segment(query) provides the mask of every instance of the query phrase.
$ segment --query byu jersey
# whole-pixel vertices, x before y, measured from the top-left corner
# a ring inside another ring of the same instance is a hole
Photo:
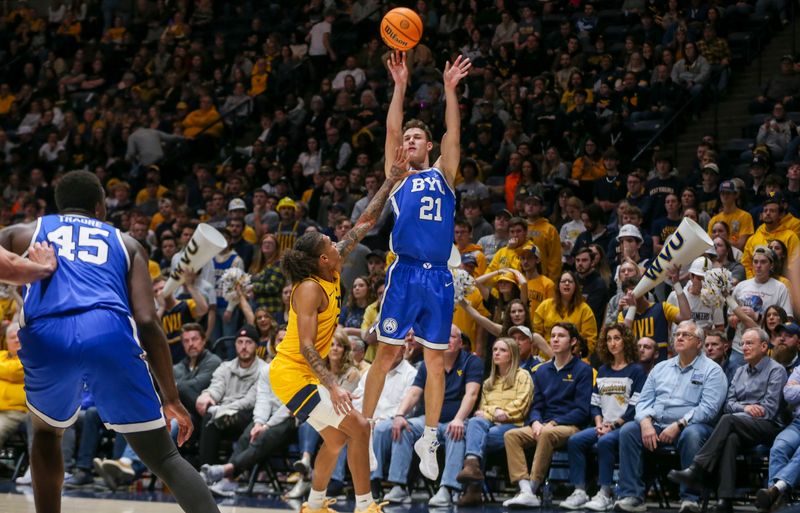
[[[445,264],[450,256],[454,234],[454,224],[456,201],[455,195],[440,170],[431,168],[406,177],[391,195],[390,200],[396,220],[391,234],[390,249],[400,257],[407,257],[434,264]]]
[[[29,324],[36,318],[74,314],[95,309],[111,310],[127,316],[131,316],[127,286],[127,277],[131,259],[125,247],[119,229],[95,219],[78,215],[48,215],[38,219],[33,242],[48,242],[52,245],[58,260],[57,270],[48,278],[26,286],[23,307],[25,324]]]

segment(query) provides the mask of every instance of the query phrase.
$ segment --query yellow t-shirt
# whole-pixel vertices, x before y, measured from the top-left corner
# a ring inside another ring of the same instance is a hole
[[[740,262],[745,269],[748,280],[753,277],[752,263],[753,251],[757,246],[762,245],[767,246],[773,240],[779,240],[786,246],[788,255],[793,255],[800,244],[800,240],[794,232],[789,230],[780,229],[770,232],[766,231],[766,225],[762,224],[748,240],[744,248]]]
[[[531,319],[533,319],[536,310],[541,303],[547,299],[554,298],[555,285],[553,281],[547,277],[540,274],[538,277],[527,281],[529,306]]]
[[[138,192],[135,199],[135,204],[139,205],[148,201],[152,199],[149,195],[147,188],[144,188]],[[156,198],[160,198],[169,191],[165,186],[159,184],[156,194]]]
[[[377,322],[379,315],[379,310],[380,302],[376,300],[375,302],[367,306],[363,315],[361,328],[362,334],[367,333],[372,326]],[[377,351],[377,344],[373,344],[368,346],[365,352],[365,360],[369,362],[373,362]]]
[[[528,237],[538,249],[540,254],[540,261],[542,268],[542,274],[546,276],[555,282],[560,278],[562,263],[562,253],[560,235],[553,225],[545,217],[540,217],[533,221],[528,221]]]
[[[4,97],[0,97],[0,115],[5,115],[9,112],[10,108],[13,103],[15,99],[14,95],[10,94]]]
[[[297,314],[294,310],[290,298],[290,308],[286,336],[276,349],[277,353],[270,366],[270,380],[274,394],[290,409],[293,415],[310,412],[310,405],[315,405],[319,381],[300,350]],[[322,288],[328,299],[327,307],[317,315],[317,335],[314,346],[321,357],[325,358],[329,353],[333,336],[337,326],[340,312],[341,294],[339,274],[336,274],[333,281],[327,281],[313,275],[300,282],[313,281]],[[293,295],[299,283],[293,287]]]
[[[740,238],[754,234],[754,226],[752,217],[750,213],[740,209],[736,209],[732,214],[726,214],[721,212],[712,217],[708,225],[708,234],[711,236],[713,226],[716,222],[723,221],[730,227],[730,235],[729,239],[732,244],[737,244]]]
[[[555,298],[544,300],[535,311],[533,320],[534,332],[540,334],[547,340],[549,340],[552,327],[559,322],[566,322],[574,324],[582,336],[586,339],[590,355],[594,350],[597,337],[597,326],[595,316],[588,304],[584,301],[572,312],[562,317],[556,309]]]

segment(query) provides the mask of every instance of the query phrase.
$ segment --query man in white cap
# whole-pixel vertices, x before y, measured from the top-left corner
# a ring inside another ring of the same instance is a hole
[[[692,312],[692,318],[697,326],[701,327],[704,331],[715,330],[722,330],[724,326],[724,319],[722,309],[718,307],[713,308],[704,304],[701,298],[701,291],[706,271],[711,268],[711,262],[706,257],[702,256],[695,259],[691,264],[689,270],[689,281],[685,289],[687,301],[688,301]],[[679,306],[676,293],[673,290],[667,298],[667,302],[675,306]],[[677,326],[673,324],[672,331],[673,339]]]
[[[527,326],[523,325],[511,327],[508,331],[508,336],[512,337],[518,344],[520,354],[519,361],[520,367],[533,373],[533,369],[543,362],[552,357],[552,350],[547,342],[541,335],[533,334]]]
[[[618,254],[619,261],[617,265],[621,264],[621,261],[627,258],[631,259],[641,267],[645,267],[648,263],[648,259],[641,256],[641,249],[643,242],[643,238],[640,228],[633,224],[625,224],[620,229],[616,238],[619,243],[620,248]]]

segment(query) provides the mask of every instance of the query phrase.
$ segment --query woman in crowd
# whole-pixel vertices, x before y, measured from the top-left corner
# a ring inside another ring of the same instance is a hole
[[[532,401],[533,383],[529,372],[520,368],[520,354],[519,347],[515,340],[510,338],[501,338],[495,341],[492,351],[492,364],[489,376],[484,382],[478,409],[468,423],[465,434],[466,456],[461,472],[457,476],[458,481],[468,485],[457,505],[462,506],[470,506],[480,504],[483,490],[480,485],[484,478],[482,470],[487,453],[496,452],[504,447],[503,435],[507,430],[523,425]]]
[[[712,265],[715,267],[724,268],[730,271],[733,279],[733,286],[746,278],[746,272],[742,264],[735,258],[734,253],[737,249],[729,241],[726,237],[719,236],[715,236],[713,240],[714,244],[714,250],[717,257]],[[719,222],[714,225],[723,225],[726,223]]]
[[[254,255],[249,271],[251,275],[251,280],[254,302],[256,307],[266,307],[270,314],[274,316],[286,308],[282,303],[281,291],[285,284],[286,280],[280,269],[280,247],[274,234],[266,234],[261,237],[259,249]]]
[[[490,313],[490,320],[497,324],[503,324],[505,310],[513,299],[520,299],[524,305],[528,301],[527,287],[527,281],[522,273],[515,269],[506,268],[482,275],[475,280],[475,285],[482,295],[485,307]],[[494,279],[496,291],[484,285]]]
[[[604,328],[598,341],[597,352],[603,364],[598,371],[592,395],[591,408],[594,425],[571,436],[567,444],[570,464],[569,469],[570,481],[576,490],[559,505],[566,509],[589,509],[595,511],[608,511],[613,506],[613,474],[619,448],[619,429],[627,422],[633,420],[638,399],[646,378],[644,371],[638,364],[638,348],[632,332],[623,323],[611,323]],[[590,500],[586,492],[586,459],[595,444],[597,445],[600,490]]]
[[[282,309],[277,313],[273,314],[273,317],[279,325],[283,325],[288,324],[289,310],[289,303],[291,299],[292,287],[292,283],[286,283],[281,290],[281,296]]]
[[[788,322],[788,316],[786,311],[781,307],[777,305],[770,305],[765,311],[762,318],[760,327],[766,331],[769,335],[771,344],[775,345],[777,339],[779,334],[775,332],[778,326]]]
[[[335,332],[329,354],[326,360],[327,367],[333,373],[337,380],[337,384],[348,393],[354,393],[360,379],[360,374],[357,368],[353,366],[350,356],[350,341],[344,330],[338,327]],[[301,478],[287,495],[288,498],[300,498],[304,496],[310,487],[311,463],[312,456],[316,451],[321,438],[318,432],[306,422],[299,425],[298,440],[302,454],[301,459],[294,462],[293,468],[301,474]]]
[[[366,307],[374,301],[375,297],[371,287],[369,285],[367,276],[360,276],[354,279],[346,304],[341,310],[339,321],[340,326],[348,336],[360,336],[362,324]]]
[[[572,271],[566,271],[561,274],[560,279],[556,285],[555,298],[544,300],[535,311],[533,323],[535,333],[540,335],[550,333],[552,328],[556,323],[565,322],[574,324],[580,333],[587,341],[590,353],[594,350],[597,334],[597,326],[594,314],[584,299],[576,273]]]

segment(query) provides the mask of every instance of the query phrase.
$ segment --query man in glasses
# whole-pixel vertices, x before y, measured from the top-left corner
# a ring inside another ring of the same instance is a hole
[[[736,458],[742,446],[751,447],[761,444],[771,444],[781,429],[781,397],[787,374],[783,366],[767,356],[770,338],[762,328],[749,328],[742,336],[742,346],[746,364],[737,370],[731,381],[723,409],[724,413],[706,442],[695,456],[691,464],[683,470],[671,470],[667,478],[692,490],[701,490],[707,487],[713,472],[720,478],[717,490],[718,502],[715,509],[716,513],[733,513],[732,501],[735,495],[736,471]]]
[[[675,445],[680,456],[682,468],[688,467],[712,431],[714,422],[726,398],[727,381],[722,369],[714,362],[701,353],[704,336],[703,330],[692,321],[684,321],[679,324],[675,340],[675,357],[657,364],[649,374],[641,393],[636,409],[635,422],[626,423],[620,430],[619,498],[614,509],[625,512],[643,512],[647,509],[644,500],[645,488],[643,478],[643,449],[651,452],[661,445]],[[699,513],[698,497],[685,486],[681,486],[680,494],[681,500],[680,513]]]

